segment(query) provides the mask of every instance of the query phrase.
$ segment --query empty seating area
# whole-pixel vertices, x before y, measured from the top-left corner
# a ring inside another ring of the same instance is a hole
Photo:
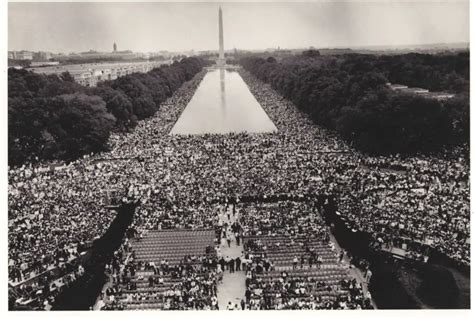
[[[207,252],[214,252],[215,238],[215,231],[212,229],[206,229],[202,230],[163,230],[157,231],[153,230],[147,233],[145,237],[133,244],[133,250],[135,254],[135,258],[139,261],[152,262],[158,265],[166,260],[169,265],[176,265],[187,256],[197,256],[206,255],[206,247],[212,247]]]

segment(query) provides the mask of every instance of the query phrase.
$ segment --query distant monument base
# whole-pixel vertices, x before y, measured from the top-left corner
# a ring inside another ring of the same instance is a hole
[[[240,65],[228,64],[219,64],[218,63],[205,67],[206,70],[227,70],[231,71],[241,69],[241,67]]]
[[[222,58],[218,58],[216,61],[216,65],[219,67],[223,67],[226,66],[226,60]]]

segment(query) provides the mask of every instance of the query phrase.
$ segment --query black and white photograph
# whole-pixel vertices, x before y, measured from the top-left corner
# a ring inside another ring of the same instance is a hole
[[[5,43],[2,70],[4,188],[2,202],[8,213],[4,225],[4,310],[13,315],[62,311],[63,317],[80,311],[83,317],[115,311],[140,311],[138,315],[157,317],[156,310],[176,315],[204,310],[245,311],[239,318],[257,314],[271,316],[293,310],[290,315],[312,317],[326,315],[353,316],[355,310],[383,317],[397,310],[463,310],[471,315],[470,176],[470,9],[469,0],[344,0],[293,2],[196,1],[192,2],[5,2]]]

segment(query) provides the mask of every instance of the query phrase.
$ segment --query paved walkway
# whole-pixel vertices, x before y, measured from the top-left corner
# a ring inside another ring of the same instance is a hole
[[[237,271],[231,274],[228,270],[224,271],[223,280],[218,286],[217,291],[217,295],[219,307],[220,310],[226,310],[229,301],[237,305],[236,309],[240,309],[240,301],[245,295],[245,271]],[[241,256],[243,252],[243,245],[237,246],[235,238],[232,233],[232,240],[229,248],[225,238],[222,238],[220,249],[221,256],[226,257],[235,258]],[[234,217],[232,211],[232,205],[230,205],[226,212],[223,206],[218,216],[223,223],[227,222],[230,226],[238,217],[238,211]],[[227,217],[230,216],[230,219]]]

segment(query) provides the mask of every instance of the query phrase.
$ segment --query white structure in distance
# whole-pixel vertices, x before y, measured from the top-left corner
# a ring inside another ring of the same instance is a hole
[[[216,63],[217,63],[217,66],[222,67],[226,64],[224,52],[224,46],[223,29],[223,25],[222,10],[220,6],[219,9],[219,56]]]

